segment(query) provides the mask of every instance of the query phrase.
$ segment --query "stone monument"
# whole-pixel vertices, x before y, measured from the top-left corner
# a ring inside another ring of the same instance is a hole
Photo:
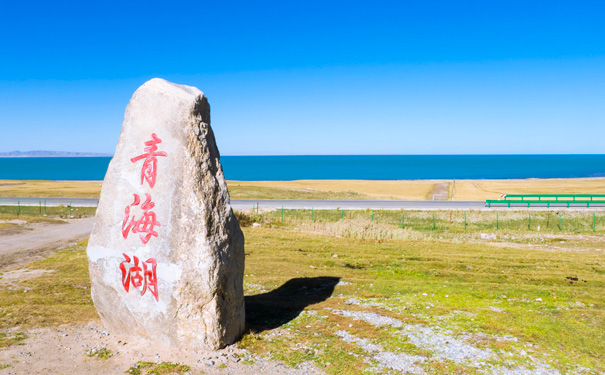
[[[210,109],[206,96],[197,88],[174,84],[161,79],[152,79],[140,87],[129,102],[117,148],[104,180],[95,223],[87,248],[93,301],[103,322],[114,334],[135,335],[172,347],[194,347],[217,349],[236,341],[245,329],[245,317],[243,293],[244,237],[232,210],[218,150],[210,123]]]

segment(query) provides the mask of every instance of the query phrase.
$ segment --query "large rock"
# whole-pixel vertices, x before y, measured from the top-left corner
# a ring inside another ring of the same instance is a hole
[[[244,330],[245,318],[243,294],[244,238],[232,211],[218,151],[210,124],[210,110],[206,97],[197,88],[173,84],[161,79],[151,79],[135,92],[126,110],[124,123],[115,155],[111,162],[103,184],[96,220],[87,251],[94,303],[105,325],[116,334],[139,335],[166,345],[184,347],[220,348],[237,340]]]

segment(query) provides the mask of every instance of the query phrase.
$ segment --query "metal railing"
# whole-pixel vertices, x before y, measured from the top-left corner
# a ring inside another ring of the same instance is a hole
[[[556,207],[585,207],[598,206],[605,207],[605,194],[508,194],[503,196],[504,199],[494,200],[486,200],[485,202],[487,207],[498,206],[504,205],[510,208],[512,206],[518,207],[520,206],[524,207],[539,206],[550,208],[551,206]]]

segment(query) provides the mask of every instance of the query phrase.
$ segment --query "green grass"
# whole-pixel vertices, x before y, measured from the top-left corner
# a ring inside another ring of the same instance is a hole
[[[357,344],[344,341],[337,334],[341,330],[395,354],[420,355],[428,359],[421,367],[431,374],[477,373],[471,365],[440,358],[433,349],[414,344],[404,329],[370,324],[335,312],[340,311],[371,313],[400,320],[404,325],[422,327],[459,339],[494,354],[488,363],[513,369],[523,366],[530,369],[542,362],[564,373],[576,371],[581,366],[600,372],[605,371],[605,259],[602,236],[586,235],[590,231],[568,232],[532,232],[515,226],[523,222],[516,212],[507,213],[508,227],[502,231],[513,244],[496,246],[474,240],[489,224],[491,212],[471,212],[472,226],[465,230],[426,228],[427,216],[432,221],[432,213],[409,213],[413,224],[417,216],[417,228],[401,230],[394,221],[398,212],[375,212],[375,222],[363,211],[352,213],[357,216],[341,221],[336,212],[322,211],[314,223],[304,218],[310,211],[296,211],[282,223],[280,211],[250,216],[238,213],[242,224],[263,223],[261,228],[244,227],[246,242],[245,288],[249,331],[238,345],[256,354],[267,356],[294,366],[309,361],[329,374],[363,374],[379,363]],[[15,334],[0,336],[0,345],[18,344],[26,329],[98,319],[90,297],[85,241],[26,267],[33,269],[53,269],[52,273],[17,283],[18,289],[0,289],[0,330],[18,327]],[[161,365],[131,367],[129,374],[187,372],[182,365],[168,363]],[[436,212],[444,228],[449,221],[449,212]],[[568,220],[576,220],[579,228],[585,218],[578,214]],[[453,212],[455,223],[460,224],[459,212]],[[326,288],[325,280],[336,280]]]
[[[19,331],[15,333],[14,334],[10,332],[0,332],[0,348],[6,347],[19,343],[24,340],[28,338],[28,335],[25,334],[25,332]]]
[[[153,366],[154,364],[153,362],[143,361],[138,361],[135,365],[131,366],[126,372],[126,373],[135,375],[139,375],[148,368]]]
[[[97,314],[91,300],[90,291],[90,281],[88,271],[88,264],[85,251],[87,241],[83,241],[78,244],[61,250],[51,256],[28,265],[28,269],[47,269],[55,271],[33,279],[18,282],[12,290],[5,286],[0,286],[0,330],[18,326],[22,329],[90,321],[97,318]],[[23,292],[27,289],[27,293]]]
[[[182,374],[190,371],[192,369],[188,366],[177,363],[170,363],[164,362],[156,363],[143,361],[139,361],[134,365],[126,371],[126,373],[136,375],[141,375],[145,374],[150,375],[173,374]]]
[[[46,216],[51,217],[57,217],[66,218],[73,217],[77,218],[94,216],[96,212],[96,207],[72,207],[71,211],[69,206],[46,207],[45,209],[42,201],[42,206],[0,206],[0,215],[2,215],[16,219],[21,219],[29,217],[33,219],[34,217],[43,218]]]
[[[328,373],[359,374],[369,369],[368,356],[355,345],[338,339],[334,334],[339,328],[378,344],[388,351],[434,357],[434,353],[412,345],[403,335],[356,320],[331,313],[329,309],[370,311],[398,319],[405,323],[450,330],[452,335],[470,335],[472,340],[478,340],[477,346],[487,348],[495,353],[503,350],[513,357],[497,354],[491,361],[500,366],[533,366],[521,350],[563,372],[571,371],[579,365],[604,371],[605,347],[605,257],[602,252],[583,248],[580,257],[578,251],[553,251],[511,247],[494,247],[483,244],[456,243],[431,239],[413,240],[377,240],[330,236],[292,231],[291,225],[246,229],[246,288],[248,294],[256,294],[278,288],[292,278],[327,276],[337,277],[350,284],[336,286],[331,298],[309,305],[305,311],[315,311],[310,315],[304,314],[274,329],[255,329],[245,336],[240,345],[256,353],[268,355],[294,366],[309,360]],[[428,370],[433,373],[449,373],[453,370],[473,373],[472,367],[446,361],[431,360]],[[282,300],[277,300],[274,305],[265,306],[267,311],[280,311]],[[495,337],[515,337],[518,342],[498,341]],[[345,303],[350,298],[358,298],[362,306]],[[294,293],[289,300],[302,298]]]
[[[31,215],[25,214],[19,215],[11,213],[0,213],[0,221],[6,221],[17,220],[24,221],[28,223],[33,223],[44,222],[56,224],[60,224],[64,222],[56,217],[35,215]],[[17,225],[12,223],[0,223],[0,224],[4,224]]]
[[[87,353],[87,356],[91,357],[95,357],[100,359],[105,360],[109,359],[113,354],[110,350],[104,347],[101,348],[92,350]]]

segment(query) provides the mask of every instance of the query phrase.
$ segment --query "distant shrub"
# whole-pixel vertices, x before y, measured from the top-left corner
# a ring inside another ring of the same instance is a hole
[[[243,211],[234,211],[234,214],[237,219],[239,223],[240,227],[250,227],[255,221],[253,217],[249,214]]]

